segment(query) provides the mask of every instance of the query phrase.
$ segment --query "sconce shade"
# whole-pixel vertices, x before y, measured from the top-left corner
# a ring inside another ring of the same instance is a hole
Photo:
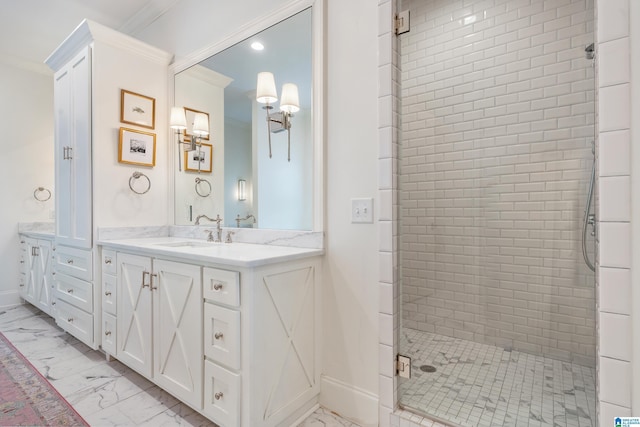
[[[239,201],[245,201],[246,199],[246,181],[243,179],[239,179],[238,182],[238,190],[237,197]]]
[[[209,134],[209,127],[208,118],[206,114],[200,113],[196,113],[194,117],[193,130],[193,134],[200,136],[205,136]]]
[[[272,73],[268,72],[259,72],[257,82],[256,98],[257,102],[262,103],[273,103],[278,100],[274,77]]]
[[[300,110],[299,103],[298,88],[296,84],[290,83],[285,83],[282,88],[282,96],[280,104],[280,110],[290,113],[294,113]]]
[[[178,130],[183,130],[187,128],[186,121],[186,117],[184,108],[180,107],[171,107],[170,124],[170,128]]]

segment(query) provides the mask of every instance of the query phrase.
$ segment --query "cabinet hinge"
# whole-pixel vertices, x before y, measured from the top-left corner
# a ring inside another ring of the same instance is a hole
[[[410,10],[405,11],[401,12],[395,16],[394,21],[394,27],[396,35],[402,34],[410,31]]]
[[[396,375],[405,378],[411,378],[411,360],[409,357],[398,354],[395,361],[396,367]]]

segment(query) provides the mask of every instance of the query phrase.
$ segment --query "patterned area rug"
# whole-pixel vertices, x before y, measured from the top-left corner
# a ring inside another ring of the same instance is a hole
[[[86,422],[71,406],[10,342],[0,332],[0,425],[5,426],[89,426]]]

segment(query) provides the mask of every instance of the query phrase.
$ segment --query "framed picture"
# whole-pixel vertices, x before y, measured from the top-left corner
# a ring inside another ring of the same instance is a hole
[[[213,148],[211,144],[201,144],[197,146],[196,150],[185,152],[185,171],[202,172],[206,172],[208,173],[212,172],[212,152]]]
[[[193,135],[192,129],[193,131],[194,118],[196,113],[204,113],[207,117],[207,121],[209,121],[209,115],[208,113],[184,107],[187,125],[187,129],[183,130],[184,140],[187,142],[191,141],[191,138]],[[203,140],[209,140],[209,135],[199,137]]]
[[[121,122],[151,129],[154,129],[155,125],[155,99],[150,97],[132,92],[127,90],[121,89],[121,113],[120,120]]]
[[[118,161],[121,163],[155,167],[156,141],[156,135],[152,133],[131,129],[121,127],[119,135],[119,144]]]

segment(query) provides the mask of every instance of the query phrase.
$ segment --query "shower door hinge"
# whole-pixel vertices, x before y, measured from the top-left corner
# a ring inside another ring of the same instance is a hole
[[[405,378],[411,378],[411,360],[409,357],[398,354],[396,358],[396,375]]]
[[[410,31],[410,10],[405,11],[401,12],[395,16],[394,21],[395,34],[397,35],[405,33]]]

